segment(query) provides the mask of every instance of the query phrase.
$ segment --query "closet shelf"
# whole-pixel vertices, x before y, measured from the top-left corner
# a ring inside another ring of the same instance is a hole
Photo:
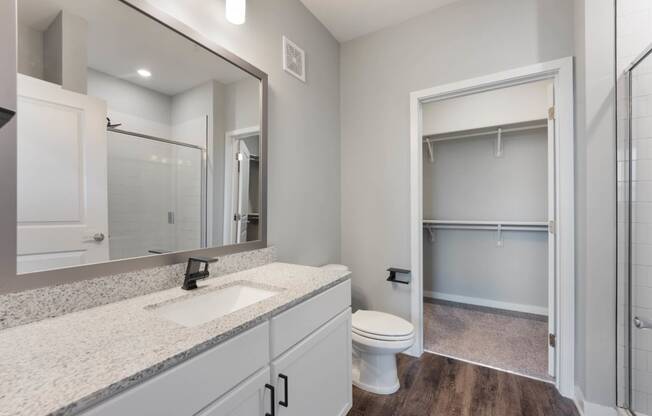
[[[474,137],[498,134],[499,132],[506,133],[533,130],[547,128],[547,120],[542,119],[531,122],[492,126],[487,128],[472,129],[449,133],[445,133],[428,135],[423,135],[423,142],[433,142],[453,140]]]
[[[502,247],[502,231],[521,231],[548,232],[551,228],[553,222],[540,222],[510,221],[471,221],[463,220],[459,221],[451,220],[423,220],[423,228],[427,230],[430,234],[430,241],[434,243],[434,230],[440,229],[461,230],[484,230],[497,232],[497,245]]]
[[[547,221],[479,221],[457,220],[424,220],[423,222],[424,226],[470,227],[476,226],[481,227],[495,227],[499,226],[506,227],[513,227],[517,228],[524,227],[534,227],[547,229],[548,225],[549,225]]]
[[[433,143],[474,137],[489,136],[495,135],[496,142],[495,147],[495,157],[502,157],[503,150],[502,139],[503,134],[515,132],[534,130],[540,129],[548,127],[547,120],[543,119],[531,122],[517,123],[506,125],[493,126],[486,128],[473,129],[450,133],[446,133],[427,135],[423,135],[423,143],[427,145],[430,163],[434,163],[434,154]]]

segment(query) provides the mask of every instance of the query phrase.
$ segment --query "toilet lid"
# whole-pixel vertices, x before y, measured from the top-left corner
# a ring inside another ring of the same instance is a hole
[[[412,335],[414,329],[411,323],[399,317],[386,313],[375,311],[359,310],[352,315],[352,327],[355,332],[361,335],[369,334],[372,337],[383,337],[383,339],[400,338],[408,337]]]
[[[385,336],[372,334],[368,333],[352,328],[352,332],[354,335],[358,335],[366,339],[376,340],[381,341],[388,341],[394,342],[401,341],[405,341],[413,339],[414,335],[413,333],[405,336]]]

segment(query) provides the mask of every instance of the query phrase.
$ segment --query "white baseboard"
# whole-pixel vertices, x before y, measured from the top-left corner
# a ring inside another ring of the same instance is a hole
[[[602,405],[585,401],[582,390],[577,386],[575,386],[575,395],[574,402],[580,416],[625,416],[629,413],[621,409]]]
[[[442,300],[479,306],[527,313],[531,314],[547,316],[548,312],[547,308],[538,306],[512,303],[503,302],[487,299],[463,296],[431,291],[424,291],[423,294],[425,297]]]

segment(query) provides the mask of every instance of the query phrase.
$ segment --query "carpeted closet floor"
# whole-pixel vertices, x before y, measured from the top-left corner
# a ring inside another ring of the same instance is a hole
[[[546,317],[497,310],[430,299],[426,298],[424,302],[424,347],[427,351],[494,367],[545,380],[552,380],[548,373],[548,325]]]

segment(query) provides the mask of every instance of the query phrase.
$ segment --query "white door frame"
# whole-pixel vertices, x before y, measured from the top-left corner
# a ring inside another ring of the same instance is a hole
[[[223,236],[223,245],[233,244],[234,243],[225,243],[233,238],[233,219],[232,221],[234,198],[233,200],[234,177],[234,143],[238,140],[253,136],[260,134],[260,126],[252,126],[225,132],[225,149],[224,156],[225,160],[224,183],[224,197]]]
[[[419,357],[423,352],[423,208],[422,179],[423,147],[421,125],[423,103],[456,97],[547,79],[553,80],[556,101],[555,108],[556,117],[555,130],[555,180],[556,220],[555,228],[556,246],[556,312],[556,376],[555,385],[564,397],[574,398],[575,283],[574,186],[574,132],[573,57],[555,60],[417,91],[410,93],[410,155],[411,277],[411,320],[415,328],[416,341],[413,347],[406,353]]]

